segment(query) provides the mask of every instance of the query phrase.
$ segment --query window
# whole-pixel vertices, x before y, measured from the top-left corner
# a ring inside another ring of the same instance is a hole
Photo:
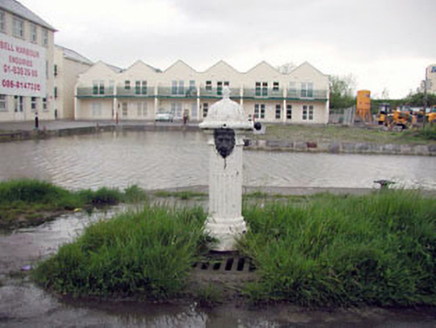
[[[301,83],[301,97],[306,98],[312,98],[313,96],[313,83]]]
[[[58,96],[58,91],[57,87],[54,87],[54,98],[56,99]]]
[[[265,104],[255,104],[254,113],[254,118],[259,119],[259,118],[264,119],[265,117]]]
[[[23,112],[24,108],[24,97],[22,96],[14,96],[14,111],[17,112]]]
[[[24,38],[24,21],[21,19],[14,17],[13,22],[13,34],[15,37]]]
[[[171,105],[171,112],[175,114],[175,118],[180,119],[182,118],[182,103],[178,102],[172,102]]]
[[[288,97],[292,97],[293,98],[297,97],[297,92],[296,83],[294,82],[290,82]]]
[[[102,80],[99,81],[95,80],[93,82],[93,94],[96,95],[101,94],[105,94],[105,90],[104,81]]]
[[[183,80],[177,81],[178,80],[173,80],[172,83],[172,95],[184,95],[184,90],[185,90],[184,86],[184,82]]]
[[[267,96],[268,94],[268,83],[266,82],[256,82],[255,85],[255,95],[258,96]]]
[[[98,81],[93,81],[93,90],[92,94],[96,95],[97,93],[98,95]]]
[[[7,111],[7,100],[6,95],[0,94],[0,111]]]
[[[179,94],[182,95],[184,94],[184,89],[185,91],[184,85],[184,81],[182,80],[180,81],[179,82]]]
[[[141,81],[136,81],[135,84],[135,92],[136,94],[140,94],[141,90]]]
[[[31,32],[30,41],[33,43],[37,43],[37,26],[35,24],[31,24]]]
[[[57,69],[57,65],[55,63],[54,68],[54,76],[56,77],[58,73]]]
[[[280,104],[276,104],[275,117],[276,119],[280,119],[281,117],[281,106]]]
[[[209,106],[209,104],[207,103],[203,103],[203,118],[207,117]]]
[[[313,120],[314,118],[314,110],[313,106],[305,106],[307,105],[303,106],[303,114],[302,119],[305,120]]]
[[[147,81],[137,81],[139,80],[135,81],[135,94],[147,94]]]
[[[195,80],[190,80],[189,83],[189,89],[187,91],[186,96],[195,96],[196,94],[196,89]]]
[[[122,115],[123,117],[127,117],[128,115],[128,104],[127,102],[123,102],[122,105]]]
[[[47,97],[46,97],[42,99],[42,107],[44,112],[48,111],[47,101]]]
[[[280,91],[279,90],[279,82],[273,82],[273,89],[272,90],[276,92]]]
[[[206,85],[205,89],[208,91],[211,91],[212,89],[212,82],[210,81],[206,81]]]
[[[125,82],[125,87],[123,87],[127,90],[130,90],[130,82],[131,81],[127,80]]]
[[[218,82],[217,83],[217,95],[222,95],[223,84],[224,83],[220,81]]]
[[[31,97],[31,111],[33,112],[37,111],[37,97]]]
[[[5,17],[5,13],[2,11],[0,11],[0,30],[1,32],[5,32],[6,30]]]
[[[197,103],[195,102],[193,102],[191,106],[191,120],[194,119],[192,120],[197,120],[198,112]]]
[[[48,45],[48,30],[44,29],[43,30],[43,46],[47,47]]]
[[[287,105],[286,114],[286,118],[289,120],[293,119],[292,118],[292,105]]]
[[[102,115],[101,104],[100,102],[93,102],[92,105],[92,116],[96,117],[100,117]]]
[[[147,103],[148,102],[138,102],[137,105],[137,116],[140,117],[146,117],[148,116]]]

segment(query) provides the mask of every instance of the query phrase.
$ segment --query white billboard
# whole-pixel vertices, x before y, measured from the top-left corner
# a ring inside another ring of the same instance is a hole
[[[0,64],[1,69],[0,94],[41,97],[46,97],[46,48],[20,40],[0,33]]]

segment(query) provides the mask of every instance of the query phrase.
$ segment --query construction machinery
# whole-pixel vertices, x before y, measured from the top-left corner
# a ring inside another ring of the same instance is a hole
[[[356,116],[363,122],[371,122],[371,101],[370,94],[371,94],[369,90],[359,90],[358,92],[357,90],[356,107]]]
[[[429,112],[425,114],[425,118],[426,122],[428,122],[432,123],[436,122],[436,105],[434,105]]]

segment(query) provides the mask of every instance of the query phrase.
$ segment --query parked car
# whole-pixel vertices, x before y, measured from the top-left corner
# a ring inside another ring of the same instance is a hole
[[[171,112],[159,112],[156,114],[155,121],[162,121],[173,122],[174,116],[175,115]]]

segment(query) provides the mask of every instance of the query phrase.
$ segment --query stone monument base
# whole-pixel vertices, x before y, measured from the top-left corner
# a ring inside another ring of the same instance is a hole
[[[209,234],[212,237],[217,239],[216,243],[212,245],[211,250],[223,252],[232,251],[236,250],[236,240],[240,237],[246,233],[247,229],[246,224],[243,217],[242,216],[230,219],[228,218],[223,219],[214,217],[209,217],[206,222],[205,227],[205,232]]]

